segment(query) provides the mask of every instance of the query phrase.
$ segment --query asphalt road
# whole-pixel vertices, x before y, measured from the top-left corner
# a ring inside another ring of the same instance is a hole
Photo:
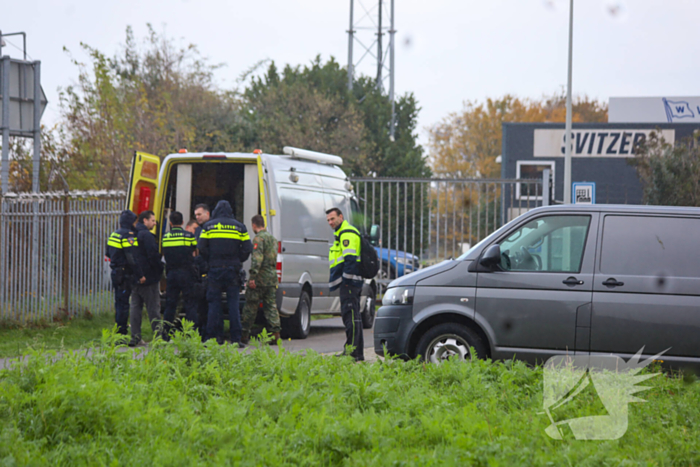
[[[286,340],[283,345],[286,350],[293,351],[299,351],[310,349],[320,353],[336,353],[342,351],[345,341],[345,333],[341,318],[339,317],[311,321],[311,328],[309,336],[303,340]],[[364,329],[365,358],[370,356],[375,357],[374,349],[373,333],[373,329]]]
[[[330,354],[342,352],[345,341],[345,333],[341,318],[339,317],[311,321],[311,328],[310,333],[307,339],[299,340],[287,340],[283,341],[283,347],[287,350],[293,352],[301,352],[310,349],[323,354]],[[374,361],[378,358],[373,349],[373,329],[364,329],[364,338],[365,350],[364,354],[366,361]],[[16,359],[9,358],[4,359],[0,359],[0,369],[7,368],[10,363]],[[136,349],[147,351],[147,347]],[[125,347],[124,351],[129,351]]]

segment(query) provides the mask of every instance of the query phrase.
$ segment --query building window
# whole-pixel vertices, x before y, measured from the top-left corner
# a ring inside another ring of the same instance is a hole
[[[516,184],[516,198],[522,200],[542,200],[542,186],[541,182],[544,169],[550,169],[552,174],[552,185],[554,187],[555,161],[517,161],[516,178],[525,180],[532,179],[533,183],[524,182]],[[539,183],[534,182],[536,179]]]

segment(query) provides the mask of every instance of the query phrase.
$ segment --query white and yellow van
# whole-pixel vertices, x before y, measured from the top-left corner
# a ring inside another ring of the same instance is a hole
[[[257,213],[264,217],[270,233],[279,240],[277,268],[279,283],[277,302],[284,334],[294,338],[305,338],[309,335],[311,314],[340,314],[339,296],[329,290],[328,253],[334,234],[326,222],[325,211],[332,207],[339,207],[351,224],[360,222],[358,201],[346,176],[340,167],[343,161],[341,157],[299,149],[284,147],[284,155],[269,155],[257,150],[253,153],[179,153],[169,155],[162,160],[157,156],[136,151],[132,164],[127,208],[138,214],[145,210],[153,210],[158,221],[157,236],[159,241],[168,228],[168,214],[174,210],[181,211],[186,222],[193,217],[194,205],[207,203],[212,210],[219,200],[228,200],[234,211],[234,216],[251,230],[250,221]],[[373,327],[377,285],[374,280],[367,280],[362,295],[362,317],[365,328]],[[251,264],[249,259],[244,265],[246,272]]]

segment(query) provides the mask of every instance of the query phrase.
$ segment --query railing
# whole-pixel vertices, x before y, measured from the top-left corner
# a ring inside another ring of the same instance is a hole
[[[70,193],[8,194],[0,198],[0,321],[21,323],[51,321],[58,317],[100,313],[111,309],[113,301],[108,265],[104,260],[106,238],[118,226],[118,217],[124,204],[124,192],[74,192]]]
[[[104,260],[106,238],[118,225],[118,217],[124,205],[124,192],[78,192],[72,193],[8,194],[0,198],[0,322],[28,323],[54,320],[58,317],[111,312],[113,300],[108,265]],[[379,279],[383,285],[395,278],[451,257],[456,257],[514,217],[542,204],[542,180],[426,179],[359,178],[351,180],[360,201],[361,217],[355,224],[368,228],[375,223],[380,226],[379,241],[384,259]]]

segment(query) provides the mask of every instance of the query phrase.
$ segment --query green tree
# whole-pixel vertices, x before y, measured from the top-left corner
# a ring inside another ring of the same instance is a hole
[[[267,152],[281,152],[284,145],[299,146],[313,150],[338,154],[346,159],[345,171],[351,176],[427,176],[430,172],[423,155],[423,149],[417,142],[416,124],[419,109],[413,94],[401,95],[396,102],[395,141],[390,141],[391,103],[387,96],[378,89],[374,80],[362,75],[354,79],[352,92],[347,89],[347,71],[332,58],[324,64],[318,56],[307,66],[286,66],[280,74],[274,62],[270,64],[265,75],[254,79],[243,95],[252,133],[247,142],[248,146],[260,147]]]
[[[98,50],[86,44],[80,45],[89,58],[88,65],[72,58],[79,71],[77,84],[63,89],[60,94],[63,125],[65,129],[63,174],[72,189],[101,188],[125,188],[133,150],[140,150],[153,153],[162,157],[183,147],[193,150],[231,150],[232,142],[231,135],[236,135],[236,125],[243,123],[237,118],[235,93],[222,92],[213,84],[213,72],[218,66],[208,64],[200,55],[195,46],[176,47],[172,40],[155,32],[149,25],[149,33],[141,48],[133,35],[131,28],[127,28],[124,48],[115,58],[108,58]]]
[[[40,191],[62,191],[69,188],[63,178],[60,168],[66,156],[61,143],[62,134],[58,125],[48,129],[42,124],[42,130],[40,158],[40,170],[39,185]],[[9,150],[10,154],[9,175],[9,192],[27,192],[33,189],[33,138],[10,137]]]
[[[696,131],[694,135],[674,145],[667,142],[657,132],[652,132],[649,139],[635,148],[635,158],[628,160],[636,168],[643,186],[643,199],[646,204],[657,205],[686,206],[700,206],[700,132]]]

